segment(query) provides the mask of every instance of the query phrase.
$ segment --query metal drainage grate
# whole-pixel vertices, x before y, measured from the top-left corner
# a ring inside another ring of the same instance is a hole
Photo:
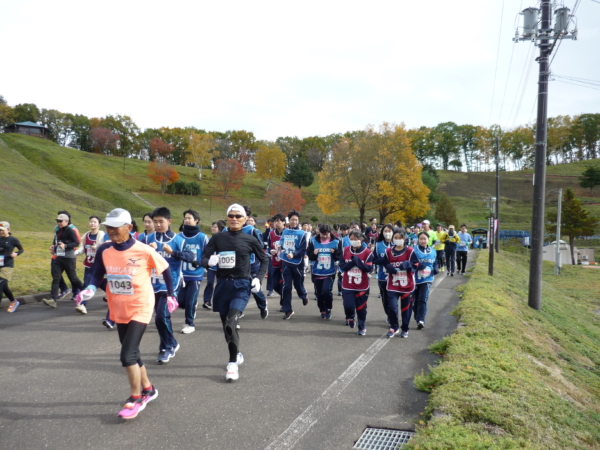
[[[403,448],[404,446],[415,433],[405,431],[367,427],[353,448],[363,450],[394,450]]]

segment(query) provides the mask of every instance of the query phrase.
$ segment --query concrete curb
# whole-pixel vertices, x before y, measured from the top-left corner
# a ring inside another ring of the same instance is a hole
[[[51,295],[49,291],[45,293],[41,293],[16,297],[15,297],[17,301],[19,301],[21,305],[39,303],[45,298],[50,298]],[[92,298],[100,298],[104,297],[104,292],[100,290],[101,294],[97,294]],[[58,301],[70,300],[70,294],[65,298]]]

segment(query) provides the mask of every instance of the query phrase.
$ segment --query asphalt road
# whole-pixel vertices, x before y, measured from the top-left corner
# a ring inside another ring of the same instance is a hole
[[[376,282],[373,278],[368,306],[367,336],[361,337],[344,325],[341,297],[335,297],[332,321],[321,320],[314,300],[305,306],[294,296],[295,315],[288,321],[282,320],[277,299],[270,297],[270,316],[263,321],[252,299],[241,322],[241,349],[245,357],[238,382],[227,383],[224,378],[228,355],[218,315],[203,309],[198,310],[195,334],[176,334],[182,348],[167,365],[157,366],[158,335],[153,324],[149,326],[141,345],[142,357],[159,395],[135,420],[123,421],[115,416],[129,394],[127,378],[119,360],[120,347],[116,330],[109,331],[101,325],[107,306],[98,297],[90,302],[87,315],[77,314],[70,300],[61,300],[56,310],[39,303],[23,305],[13,314],[6,314],[6,300],[1,304],[0,325],[2,395],[0,399],[0,449],[172,449],[176,448],[221,449],[351,449],[367,425],[411,430],[426,405],[427,395],[414,389],[413,376],[438,359],[428,351],[428,346],[454,330],[458,322],[449,313],[459,300],[454,288],[467,280],[461,276],[450,277],[440,274],[430,297],[426,328],[419,331],[412,323],[408,339],[385,337],[387,327]],[[174,327],[178,333],[184,324],[183,310],[174,313]]]

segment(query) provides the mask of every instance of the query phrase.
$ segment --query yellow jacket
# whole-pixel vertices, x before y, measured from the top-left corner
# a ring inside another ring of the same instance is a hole
[[[456,232],[455,232],[454,236],[451,237],[447,232],[441,231],[443,232],[437,233],[437,238],[443,246],[441,249],[445,248],[445,241],[448,240],[452,243],[458,243],[460,242],[460,238]],[[437,247],[434,248],[437,250]]]

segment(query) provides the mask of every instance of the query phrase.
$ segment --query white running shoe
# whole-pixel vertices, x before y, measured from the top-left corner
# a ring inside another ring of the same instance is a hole
[[[238,366],[244,363],[244,358],[242,353],[240,352],[239,351],[237,355],[237,359],[236,361],[238,365]]]
[[[85,306],[86,305],[81,304],[77,306],[76,306],[75,310],[80,313],[83,314],[87,314],[87,310]]]
[[[227,372],[225,377],[226,381],[234,381],[239,379],[238,364],[234,362],[230,362],[227,366]]]
[[[195,326],[188,325],[186,324],[181,331],[181,333],[185,334],[189,334],[194,332],[195,330]]]

